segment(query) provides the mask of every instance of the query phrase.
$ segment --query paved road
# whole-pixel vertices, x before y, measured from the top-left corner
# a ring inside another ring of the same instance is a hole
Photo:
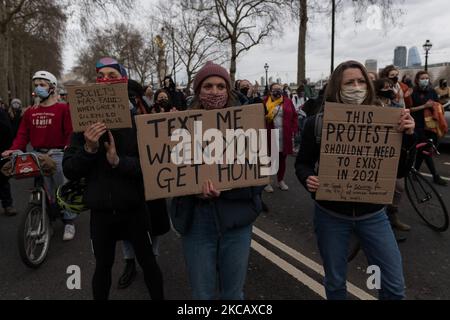
[[[313,231],[312,218],[312,200],[296,180],[291,169],[286,180],[291,188],[289,192],[277,191],[273,194],[264,196],[271,209],[269,213],[263,214],[256,224],[253,248],[250,259],[246,295],[249,300],[305,300],[322,299],[323,292],[320,260]],[[91,299],[90,279],[93,273],[94,261],[90,248],[89,235],[89,215],[82,215],[77,222],[77,238],[69,243],[62,243],[62,224],[57,224],[48,259],[39,270],[30,270],[23,265],[18,254],[16,238],[16,231],[21,216],[10,218],[0,215],[0,299]],[[400,245],[403,256],[408,299],[450,299],[450,232],[439,234],[433,232],[424,225],[405,200],[401,212],[402,220],[412,225],[413,229],[408,235],[408,240]],[[189,300],[189,287],[182,257],[180,240],[172,231],[162,239],[159,261],[164,274],[167,299]],[[368,290],[366,286],[367,277],[366,272],[367,265],[363,253],[359,255],[349,266],[349,280],[353,286],[352,290],[352,299],[363,299],[377,296],[375,292]],[[130,289],[120,291],[112,288],[111,299],[148,299],[148,294],[143,283],[142,271]],[[69,265],[78,265],[82,271],[82,290],[68,290],[66,284],[67,277],[66,270]],[[21,212],[25,209],[27,197],[26,190],[30,185],[29,181],[14,182],[13,189],[16,200],[17,207]],[[448,146],[437,160],[438,169],[444,177],[450,177],[450,150]],[[115,285],[123,267],[119,245],[113,276]],[[439,187],[439,191],[445,195],[449,195],[449,189]],[[450,209],[450,197],[444,199]],[[289,169],[295,160],[291,157]]]

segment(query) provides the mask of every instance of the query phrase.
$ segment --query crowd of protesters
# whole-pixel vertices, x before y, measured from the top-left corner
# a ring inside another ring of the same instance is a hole
[[[90,236],[96,264],[92,281],[93,297],[99,300],[109,299],[116,242],[122,240],[125,268],[119,280],[119,289],[126,289],[136,277],[136,259],[144,273],[144,280],[153,301],[165,299],[163,273],[158,264],[159,238],[170,231],[171,225],[180,235],[193,298],[200,300],[239,300],[245,298],[244,289],[248,266],[253,224],[263,210],[269,210],[262,200],[264,192],[275,193],[272,183],[264,188],[252,187],[221,191],[209,180],[203,182],[203,194],[149,202],[145,200],[142,173],[140,166],[135,122],[130,129],[108,130],[104,123],[96,123],[82,133],[73,133],[66,91],[58,91],[56,78],[50,72],[40,71],[33,76],[35,104],[26,108],[19,99],[13,99],[7,104],[0,99],[0,151],[5,158],[18,150],[25,151],[29,143],[34,151],[44,153],[55,149],[62,150],[54,156],[59,168],[52,181],[53,189],[67,180],[86,179],[87,185],[83,198],[90,211]],[[259,85],[244,79],[232,83],[229,72],[222,66],[209,62],[196,74],[192,89],[180,91],[170,76],[165,78],[157,89],[151,85],[145,87],[129,78],[126,68],[113,58],[102,58],[95,66],[98,83],[127,83],[131,116],[190,110],[215,110],[246,105],[261,104],[268,129],[277,129],[279,133],[279,170],[274,178],[276,186],[284,193],[290,190],[284,179],[291,168],[313,199],[320,186],[317,169],[321,143],[314,134],[318,116],[325,111],[326,102],[356,105],[376,105],[382,108],[400,108],[399,129],[404,135],[394,203],[388,206],[369,203],[315,202],[314,223],[319,248],[325,271],[325,287],[328,299],[346,299],[347,255],[350,236],[354,231],[358,235],[370,264],[380,265],[382,273],[382,289],[379,294],[382,299],[405,299],[405,286],[401,257],[394,230],[408,231],[412,228],[401,221],[399,208],[404,177],[408,174],[406,151],[414,147],[415,143],[432,139],[437,145],[439,136],[427,126],[427,115],[449,101],[450,91],[446,79],[441,79],[437,88],[433,88],[429,73],[420,70],[414,79],[401,78],[396,66],[387,66],[378,74],[368,71],[357,61],[347,61],[338,66],[326,85],[316,90],[305,80],[296,88],[274,82],[262,92]],[[17,215],[8,179],[0,174],[0,198],[6,216]],[[420,153],[414,166],[419,170],[424,160],[436,183],[445,187],[446,183],[439,175],[431,157]],[[64,240],[74,240],[76,215],[66,211],[62,217],[65,224]],[[42,125],[34,121],[43,115],[53,115]],[[296,156],[295,168],[288,167],[288,156]]]

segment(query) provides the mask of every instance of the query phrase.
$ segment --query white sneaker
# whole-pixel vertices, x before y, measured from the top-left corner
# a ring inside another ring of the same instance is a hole
[[[285,182],[284,181],[280,181],[282,182],[279,182],[279,188],[283,191],[288,191],[289,189],[289,188]]]
[[[64,235],[63,237],[63,241],[70,241],[74,239],[75,235],[75,226],[70,224],[67,224],[65,227]]]
[[[273,190],[272,184],[271,186],[270,184],[266,186],[264,190],[265,192],[270,193],[274,193],[274,188]]]

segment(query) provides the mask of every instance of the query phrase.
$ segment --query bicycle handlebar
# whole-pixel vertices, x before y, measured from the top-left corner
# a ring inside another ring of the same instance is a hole
[[[430,156],[434,155],[432,154],[440,155],[440,153],[434,143],[432,139],[430,139],[425,142],[424,142],[417,144],[416,145],[416,149],[426,155]]]

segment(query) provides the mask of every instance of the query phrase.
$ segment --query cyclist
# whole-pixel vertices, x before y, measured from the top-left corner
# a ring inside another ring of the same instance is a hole
[[[53,74],[47,71],[40,71],[35,73],[33,77],[34,93],[37,98],[39,103],[29,108],[24,114],[16,137],[11,147],[1,155],[6,157],[19,151],[25,151],[29,142],[35,152],[49,154],[57,164],[57,171],[53,176],[44,178],[44,182],[52,203],[56,206],[56,191],[59,186],[64,184],[65,180],[62,170],[63,151],[69,143],[72,132],[72,124],[70,116],[70,110],[67,104],[58,102],[57,85],[57,79]],[[73,239],[75,235],[75,228],[74,224],[77,214],[63,209],[63,220],[65,227],[63,238],[64,241],[69,241]]]

